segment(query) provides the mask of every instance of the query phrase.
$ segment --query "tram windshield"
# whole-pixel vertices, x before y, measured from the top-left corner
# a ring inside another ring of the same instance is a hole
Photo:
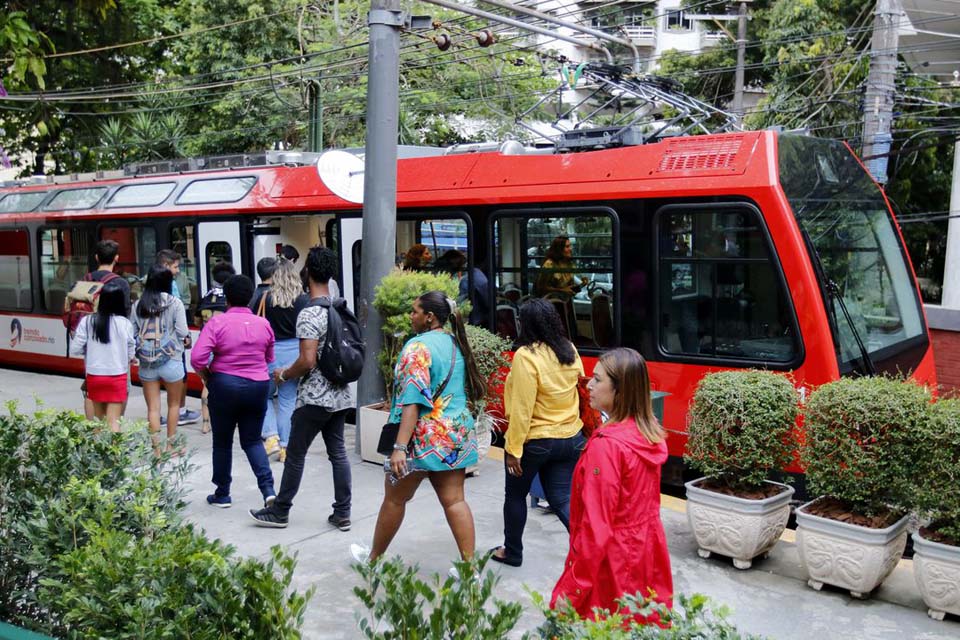
[[[877,186],[847,148],[839,142],[799,136],[780,136],[779,141],[780,181],[802,231],[823,289],[837,346],[841,370],[874,373],[874,363],[911,346],[924,332],[920,303],[905,253],[886,203]]]

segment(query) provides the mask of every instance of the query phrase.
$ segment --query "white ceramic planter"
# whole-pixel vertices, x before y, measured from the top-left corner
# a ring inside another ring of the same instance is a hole
[[[365,461],[383,465],[384,456],[376,451],[382,429],[389,419],[389,412],[378,408],[380,404],[373,406],[364,406],[359,408],[358,415],[361,458]]]
[[[778,483],[766,481],[782,489],[780,493],[772,497],[758,500],[740,498],[703,489],[698,486],[705,478],[701,478],[686,483],[687,507],[687,518],[698,545],[698,554],[705,559],[713,553],[731,557],[736,568],[747,569],[751,567],[753,559],[766,553],[776,544],[786,525],[790,512],[790,500],[794,492],[794,488]]]
[[[876,529],[854,525],[809,514],[805,510],[812,502],[797,509],[797,541],[800,561],[808,576],[808,585],[818,591],[825,583],[849,590],[852,597],[863,599],[889,576],[901,558],[906,543],[909,514],[885,529]]]
[[[928,609],[928,614],[932,619],[943,620],[946,613],[960,615],[960,547],[942,544],[922,538],[917,532],[912,535],[914,543],[914,575],[919,590]]]

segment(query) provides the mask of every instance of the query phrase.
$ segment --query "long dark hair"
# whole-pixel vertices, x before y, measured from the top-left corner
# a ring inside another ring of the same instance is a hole
[[[521,306],[519,316],[521,327],[520,334],[516,342],[518,347],[542,344],[550,348],[554,353],[561,364],[570,365],[575,362],[575,348],[568,338],[563,322],[558,312],[552,303],[542,298],[534,298],[527,301]]]
[[[125,291],[119,283],[118,278],[104,284],[99,293],[97,305],[97,313],[90,316],[91,329],[95,340],[105,344],[110,342],[110,334],[111,316],[126,316],[126,298]]]
[[[456,307],[456,303],[440,291],[430,291],[417,298],[417,302],[423,311],[431,313],[444,325],[449,321],[452,329],[452,335],[457,347],[463,356],[466,370],[465,389],[468,399],[473,402],[477,402],[485,396],[487,388],[486,382],[477,368],[473,354],[466,336],[462,315]]]
[[[568,261],[571,259],[564,255],[565,246],[569,240],[569,237],[565,235],[559,235],[553,239],[546,253],[546,259],[550,260],[554,263]]]
[[[141,318],[150,318],[161,314],[164,308],[162,296],[163,293],[170,294],[172,289],[173,273],[166,267],[155,263],[150,268],[137,308],[137,315]]]
[[[645,361],[637,351],[627,348],[617,348],[600,355],[599,363],[610,379],[616,393],[610,417],[610,422],[620,422],[631,417],[635,418],[639,431],[653,444],[664,441],[666,433],[657,420],[652,408],[649,377]]]

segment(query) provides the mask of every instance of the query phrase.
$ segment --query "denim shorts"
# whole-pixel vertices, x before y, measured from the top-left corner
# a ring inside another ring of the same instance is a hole
[[[139,375],[141,382],[164,380],[164,382],[171,383],[182,381],[184,377],[184,368],[183,363],[180,359],[170,358],[167,362],[159,367],[139,366]]]

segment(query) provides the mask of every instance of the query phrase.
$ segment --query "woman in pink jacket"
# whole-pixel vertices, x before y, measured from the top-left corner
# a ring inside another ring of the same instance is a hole
[[[588,384],[592,407],[611,417],[589,440],[574,471],[570,511],[570,548],[563,572],[553,591],[551,606],[556,606],[558,600],[568,599],[582,617],[595,618],[594,609],[619,610],[617,600],[626,594],[646,596],[653,590],[657,601],[672,607],[673,588],[669,554],[660,515],[660,469],[668,456],[663,430],[652,413],[648,373],[643,358],[633,349],[619,348],[602,355]]]

